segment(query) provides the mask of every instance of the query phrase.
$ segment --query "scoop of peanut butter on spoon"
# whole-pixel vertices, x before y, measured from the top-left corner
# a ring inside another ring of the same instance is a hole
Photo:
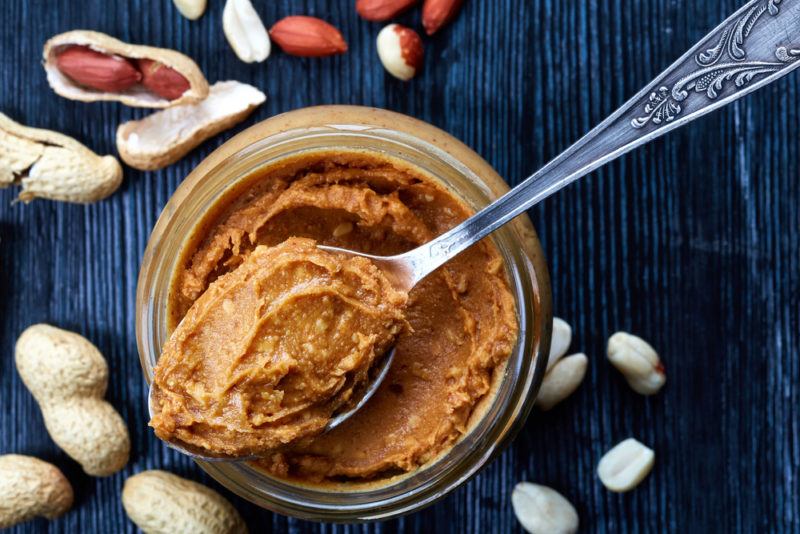
[[[319,249],[312,239],[292,238],[274,247],[257,247],[239,267],[215,280],[193,305],[168,340],[157,363],[150,397],[151,425],[158,437],[179,449],[198,457],[232,459],[262,456],[282,446],[321,433],[336,414],[360,401],[375,363],[389,350],[406,323],[403,314],[408,294],[393,287],[384,274],[367,259],[340,255]]]

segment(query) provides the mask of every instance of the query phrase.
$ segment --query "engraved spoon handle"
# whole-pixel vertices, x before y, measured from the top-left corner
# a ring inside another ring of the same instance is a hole
[[[505,195],[460,225],[427,244],[401,256],[413,265],[412,279],[415,283],[457,254],[503,225],[535,204],[597,168],[627,152],[776,80],[800,66],[800,0],[752,0],[702,39],[679,59],[615,112],[556,158]]]

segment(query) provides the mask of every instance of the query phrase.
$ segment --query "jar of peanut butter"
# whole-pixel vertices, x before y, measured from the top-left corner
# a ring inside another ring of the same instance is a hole
[[[524,422],[544,372],[551,320],[549,279],[540,245],[528,218],[524,216],[463,253],[424,280],[408,294],[401,333],[395,338],[396,355],[386,380],[361,410],[337,428],[258,448],[257,436],[284,415],[303,404],[307,379],[286,366],[279,381],[260,391],[259,382],[243,371],[242,361],[226,361],[226,351],[205,367],[239,378],[220,387],[192,362],[181,368],[181,354],[172,355],[181,397],[203,403],[211,413],[224,414],[224,406],[247,404],[251,410],[225,443],[232,450],[258,451],[259,461],[198,463],[230,490],[265,508],[302,518],[335,521],[382,519],[415,511],[439,499],[472,476],[493,457]],[[489,164],[452,136],[426,123],[385,110],[345,106],[305,108],[271,118],[239,134],[209,156],[183,181],[162,212],[145,251],[137,292],[137,340],[145,379],[152,383],[157,362],[171,333],[190,311],[210,287],[248,261],[252,254],[301,238],[378,255],[396,254],[418,246],[449,229],[509,189]],[[260,343],[278,346],[284,327],[293,340],[287,361],[303,364],[309,377],[309,351],[319,350],[313,330],[295,309],[297,329],[285,321]],[[181,427],[182,437],[200,444],[215,442],[214,428],[206,423]],[[203,337],[205,344],[229,346],[228,328],[216,328],[214,337]],[[192,353],[213,354],[215,347],[198,347],[192,337]],[[329,312],[331,324],[350,325]],[[262,364],[252,359],[246,363],[250,372]],[[225,313],[224,302],[215,313]]]

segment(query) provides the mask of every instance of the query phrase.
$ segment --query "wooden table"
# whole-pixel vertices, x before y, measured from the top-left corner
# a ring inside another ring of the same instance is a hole
[[[586,532],[797,532],[800,527],[800,284],[800,77],[795,75],[615,163],[561,193],[530,212],[550,262],[556,314],[567,319],[576,330],[572,350],[588,353],[591,367],[578,393],[545,415],[534,414],[511,447],[476,478],[435,506],[402,520],[367,526],[323,526],[287,518],[257,508],[224,490],[187,459],[163,447],[146,428],[145,391],[134,336],[134,295],[139,264],[149,233],[162,207],[188,171],[237,130],[277,113],[313,104],[346,103],[386,107],[432,122],[469,144],[515,184],[586,132],[739,5],[739,1],[623,0],[468,0],[456,22],[426,42],[426,66],[416,81],[401,84],[383,72],[372,43],[380,26],[358,19],[351,0],[254,0],[267,25],[288,14],[316,14],[338,25],[351,46],[348,55],[323,60],[288,57],[276,50],[266,64],[246,65],[233,56],[221,30],[222,0],[211,0],[208,13],[196,23],[183,19],[168,0],[4,0],[0,24],[0,110],[29,125],[64,131],[101,153],[115,153],[114,136],[118,123],[148,113],[116,104],[85,104],[64,99],[49,90],[40,61],[42,44],[50,35],[76,28],[98,29],[128,41],[176,48],[196,58],[210,80],[235,79],[259,86],[270,98],[246,123],[217,137],[164,171],[143,173],[126,168],[124,186],[108,200],[87,207],[45,201],[11,205],[17,191],[0,191],[0,453],[32,454],[56,463],[76,486],[75,508],[56,522],[38,520],[19,527],[18,532],[133,532],[118,498],[125,477],[144,469],[164,468],[222,490],[247,519],[253,532],[519,532],[510,504],[510,491],[520,479],[551,485],[575,504]],[[132,429],[132,459],[124,471],[104,480],[87,477],[48,437],[39,411],[12,364],[15,339],[26,326],[43,321],[82,333],[99,346],[111,365],[109,397]],[[653,399],[636,395],[605,359],[605,339],[620,328],[642,335],[658,349],[668,370],[667,386]],[[656,469],[638,489],[622,496],[607,492],[595,477],[595,465],[608,447],[631,435],[656,449]],[[419,28],[419,10],[400,19]]]

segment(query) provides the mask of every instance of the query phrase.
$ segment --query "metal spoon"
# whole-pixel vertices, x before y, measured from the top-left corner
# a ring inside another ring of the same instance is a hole
[[[386,257],[371,255],[335,247],[319,245],[321,249],[367,258],[381,268],[398,288],[409,291],[420,281],[449,260],[539,202],[603,165],[626,153],[774,81],[800,66],[800,0],[752,0],[710,33],[614,113],[552,161],[503,196],[450,231],[417,248],[402,254]],[[387,375],[381,370],[367,388],[369,395],[380,386],[380,380]],[[359,408],[354,408],[337,416],[334,426],[342,423]],[[391,365],[392,358],[386,358],[377,365]]]
[[[374,256],[335,247],[319,246],[325,250],[370,258],[398,288],[408,291],[434,270],[534,205],[608,162],[662,135],[774,81],[800,66],[800,0],[751,0],[716,28],[620,108],[564,152],[502,197],[448,232],[411,251],[391,257]],[[376,365],[374,374],[359,403],[333,417],[326,427],[326,431],[340,425],[362,407],[382,383],[394,358],[394,349]],[[172,443],[167,443],[170,447],[201,460],[222,460]]]

